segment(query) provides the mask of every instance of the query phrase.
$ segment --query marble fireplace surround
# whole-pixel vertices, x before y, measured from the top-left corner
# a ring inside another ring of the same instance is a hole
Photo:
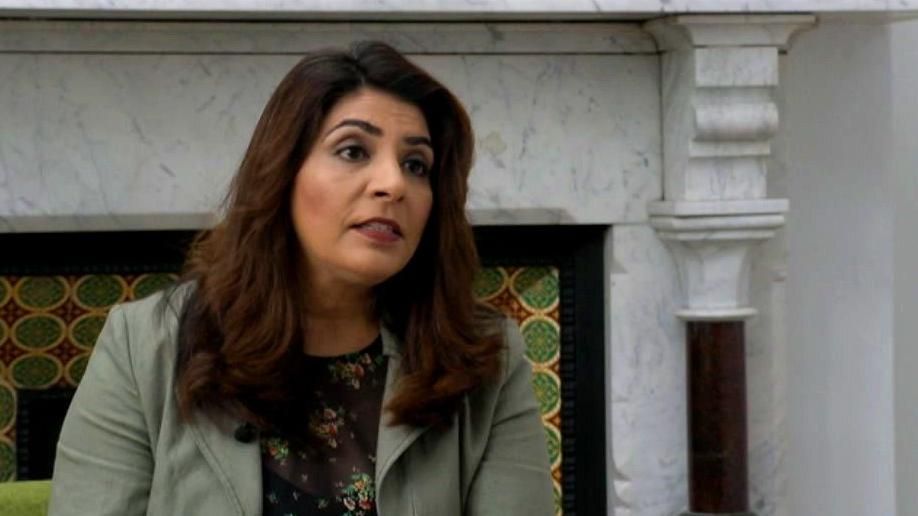
[[[384,39],[404,51],[456,91],[471,112],[477,137],[477,159],[471,182],[469,217],[478,225],[606,224],[606,410],[609,512],[617,516],[665,516],[686,508],[686,428],[684,320],[732,320],[758,313],[747,329],[750,501],[758,516],[783,514],[784,390],[779,356],[784,346],[784,260],[780,246],[768,240],[783,225],[787,201],[767,198],[770,140],[780,129],[780,106],[774,99],[779,53],[791,48],[791,36],[817,21],[810,13],[850,11],[849,16],[893,16],[918,8],[918,2],[903,1],[894,9],[884,1],[852,0],[802,2],[789,0],[731,2],[712,0],[563,2],[468,2],[408,1],[395,10],[372,2],[223,2],[1,1],[0,39],[0,232],[190,229],[207,227],[269,92],[304,50],[365,38]],[[434,24],[413,23],[433,11],[441,20]],[[57,20],[16,20],[18,16],[62,18]],[[339,22],[339,18],[389,21]],[[699,11],[735,14],[683,15]]]

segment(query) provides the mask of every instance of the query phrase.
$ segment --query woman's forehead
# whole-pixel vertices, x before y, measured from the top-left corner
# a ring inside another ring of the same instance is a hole
[[[372,88],[362,88],[343,97],[333,107],[324,120],[322,130],[323,134],[335,129],[347,120],[368,122],[383,132],[387,129],[403,132],[408,131],[423,134],[428,134],[427,124],[423,113],[419,107],[392,94]]]

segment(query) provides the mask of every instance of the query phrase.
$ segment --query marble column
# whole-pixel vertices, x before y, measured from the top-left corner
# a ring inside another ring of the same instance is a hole
[[[749,515],[744,321],[757,313],[749,303],[750,260],[757,244],[769,238],[784,224],[787,200],[767,198],[766,183],[770,141],[778,129],[779,113],[772,96],[778,81],[778,55],[796,31],[814,24],[810,15],[694,15],[669,17],[648,22],[644,27],[655,36],[662,52],[662,75],[664,199],[648,204],[649,221],[672,252],[678,269],[684,297],[675,315],[687,322],[688,444],[689,495],[687,515]]]

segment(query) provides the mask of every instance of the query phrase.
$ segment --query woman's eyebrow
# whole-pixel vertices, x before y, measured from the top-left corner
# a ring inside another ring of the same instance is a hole
[[[382,129],[366,121],[357,119],[344,119],[325,133],[325,137],[340,128],[346,126],[351,126],[359,128],[368,133],[375,136],[381,136],[383,133]]]
[[[357,119],[344,119],[325,133],[326,137],[336,130],[342,127],[349,126],[356,127],[374,136],[383,136],[383,130],[369,122]],[[423,145],[428,147],[433,150],[432,142],[427,136],[408,136],[402,139],[406,143],[410,145]]]
[[[422,136],[408,136],[403,139],[404,142],[410,145],[423,145],[428,147],[433,150],[432,142],[429,138]]]
[[[335,124],[336,125],[324,133],[326,137],[330,134],[343,127],[356,127],[374,136],[383,136],[383,130],[367,121],[354,118],[347,118]],[[410,145],[424,145],[433,150],[433,144],[427,136],[406,136],[401,140]]]

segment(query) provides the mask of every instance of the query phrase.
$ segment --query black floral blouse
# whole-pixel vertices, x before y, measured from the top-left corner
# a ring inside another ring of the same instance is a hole
[[[381,339],[377,339],[361,351],[335,357],[306,357],[307,378],[313,379],[309,401],[304,411],[302,439],[296,439],[293,432],[265,432],[261,437],[264,516],[300,516],[323,515],[376,516],[374,477],[378,428],[386,371]]]

